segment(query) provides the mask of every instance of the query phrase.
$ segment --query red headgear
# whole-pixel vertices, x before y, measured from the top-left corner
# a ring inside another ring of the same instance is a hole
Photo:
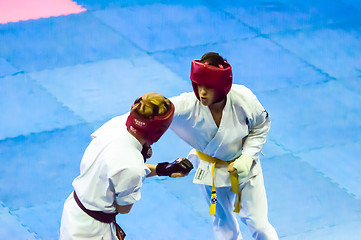
[[[191,71],[190,78],[192,82],[193,89],[196,96],[199,100],[199,95],[197,85],[201,85],[210,88],[214,89],[215,95],[215,102],[219,102],[219,101],[223,100],[230,90],[232,85],[232,69],[229,63],[225,61],[226,67],[222,68],[216,67],[205,63],[201,63],[200,60],[193,60],[191,66]]]
[[[166,106],[169,111],[164,115],[156,115],[148,118],[140,115],[134,110],[130,111],[130,113],[127,119],[126,124],[128,131],[132,132],[136,137],[139,137],[147,141],[150,145],[158,141],[165,132],[169,127],[172,121],[174,113],[174,106],[172,102],[170,106]],[[140,102],[141,98],[139,98],[134,102],[133,106]],[[158,109],[158,106],[154,105],[154,109]],[[153,111],[156,112],[158,111]]]

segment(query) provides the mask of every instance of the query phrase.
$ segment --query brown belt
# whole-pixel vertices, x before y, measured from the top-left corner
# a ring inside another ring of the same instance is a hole
[[[78,206],[87,214],[93,218],[101,222],[106,223],[113,223],[116,227],[116,234],[119,240],[121,240],[125,239],[126,234],[125,233],[122,229],[116,222],[116,217],[117,213],[107,213],[100,211],[95,211],[86,209],[79,199],[75,191],[74,190],[73,195],[75,200]]]

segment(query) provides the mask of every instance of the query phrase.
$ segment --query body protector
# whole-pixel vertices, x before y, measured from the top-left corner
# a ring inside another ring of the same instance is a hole
[[[164,115],[157,115],[158,111],[156,111],[159,107],[154,105],[154,116],[148,117],[144,117],[137,113],[136,110],[132,110],[129,115],[127,119],[126,124],[128,131],[132,132],[136,137],[139,137],[147,141],[148,144],[150,145],[158,141],[165,132],[169,127],[172,121],[174,113],[174,106],[172,102],[171,105],[167,106],[168,112]],[[133,105],[140,102],[141,98],[138,98]]]
[[[218,67],[210,65],[206,63],[201,63],[200,60],[193,60],[191,64],[191,71],[190,78],[192,82],[193,89],[196,96],[199,100],[199,95],[197,86],[199,85],[214,89],[215,95],[215,102],[218,102],[224,99],[230,90],[232,85],[232,69],[229,63],[225,61],[226,67]]]

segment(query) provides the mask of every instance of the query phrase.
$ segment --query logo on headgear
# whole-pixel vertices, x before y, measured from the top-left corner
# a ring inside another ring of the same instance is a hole
[[[134,119],[135,124],[141,127],[142,127],[146,125],[146,123],[138,120],[139,119]]]
[[[131,131],[135,133],[137,132],[136,129],[132,126],[129,127],[130,131]]]

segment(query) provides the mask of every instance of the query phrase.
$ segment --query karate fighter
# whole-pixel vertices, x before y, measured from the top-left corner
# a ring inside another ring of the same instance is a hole
[[[192,61],[190,77],[194,92],[184,93],[171,99],[175,106],[175,114],[170,128],[181,138],[193,148],[187,158],[196,163],[198,167],[193,182],[201,185],[206,200],[210,207],[209,214],[214,215],[213,222],[213,229],[216,240],[238,240],[242,239],[238,222],[235,213],[239,213],[241,219],[248,227],[254,239],[261,240],[278,240],[277,233],[268,220],[267,211],[267,201],[260,161],[260,154],[270,127],[270,117],[253,93],[243,85],[232,85],[232,70],[230,64],[217,53],[210,52],[203,55],[202,59]]]
[[[129,213],[134,203],[140,199],[142,183],[145,178],[156,175],[162,176],[179,177],[186,176],[193,167],[190,161],[184,158],[180,158],[171,163],[165,162],[157,165],[145,164],[145,160],[151,156],[151,150],[150,145],[157,142],[170,125],[174,114],[174,106],[168,99],[157,93],[148,93],[137,99],[132,106],[130,113],[113,118],[92,134],[93,139],[85,151],[80,167],[81,174],[73,182],[74,192],[70,194],[65,203],[61,222],[60,239],[64,240],[77,239],[124,239],[125,234],[115,221],[115,217],[118,213],[123,214]]]

